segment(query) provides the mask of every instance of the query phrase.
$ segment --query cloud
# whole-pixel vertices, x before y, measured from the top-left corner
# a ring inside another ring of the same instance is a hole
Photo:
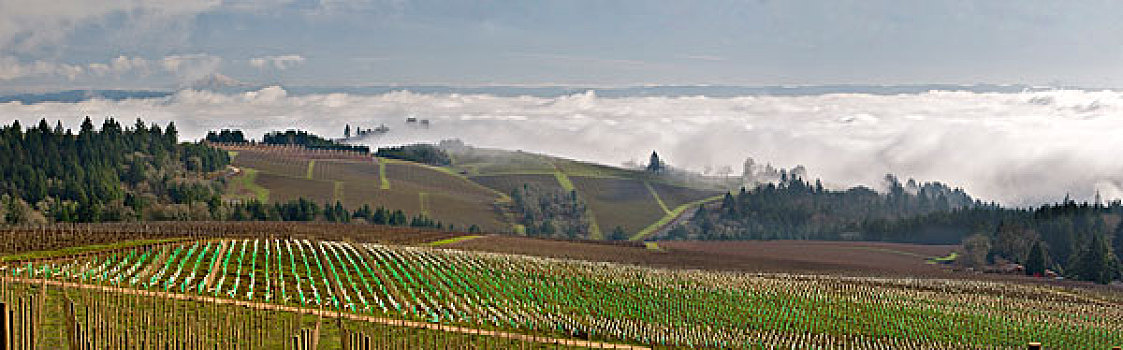
[[[199,53],[201,54],[173,55],[164,57],[160,62],[161,66],[167,71],[181,78],[181,81],[194,81],[216,73],[222,62],[222,58],[217,56]]]
[[[92,63],[88,64],[88,70],[90,74],[99,77],[103,77],[109,75],[116,75],[118,76],[129,73],[135,73],[141,75],[146,75],[150,73],[151,62],[149,60],[139,57],[119,56],[108,63]]]
[[[139,76],[146,76],[155,72],[165,72],[180,78],[185,81],[198,79],[216,73],[223,60],[219,57],[207,54],[192,54],[190,55],[173,55],[154,61],[142,57],[128,56],[120,56],[106,62],[96,62],[84,64],[74,64],[53,62],[41,60],[30,62],[22,62],[13,56],[0,56],[0,81],[32,77],[64,77],[71,81],[85,77],[119,77],[129,74],[135,74]]]
[[[272,68],[278,70],[286,70],[301,65],[306,61],[305,57],[298,55],[284,55],[280,56],[271,56],[252,58],[249,60],[249,64],[253,67],[260,69]]]
[[[238,127],[257,137],[267,131],[294,127],[338,138],[346,124],[362,127],[390,126],[389,135],[367,140],[371,146],[457,138],[478,146],[518,149],[613,164],[642,160],[654,149],[672,165],[698,170],[728,166],[738,169],[746,157],[784,167],[807,166],[810,175],[835,186],[877,185],[886,172],[922,180],[937,180],[961,187],[981,198],[1018,206],[1060,200],[1067,194],[1078,199],[1091,199],[1097,189],[1106,198],[1123,198],[1123,139],[1116,135],[1123,127],[1123,92],[1062,90],[1043,92],[1005,93],[938,92],[894,95],[839,94],[815,96],[667,97],[662,96],[605,98],[591,92],[558,97],[503,97],[479,94],[420,94],[401,91],[377,95],[329,94],[294,95],[277,86],[247,93],[230,94],[185,90],[167,98],[118,101],[94,100],[76,103],[0,104],[0,119],[17,116],[30,123],[41,117],[62,119],[67,126],[76,126],[82,116],[139,116],[163,123],[175,120],[184,137],[199,138],[212,128]],[[428,129],[412,128],[403,123],[408,115],[433,121]]]
[[[26,63],[12,56],[0,56],[0,81],[29,77],[40,76],[61,76],[73,80],[84,73],[85,69],[81,66],[61,63],[57,63],[40,60]]]
[[[96,23],[103,23],[115,15],[122,15],[133,23],[146,24],[140,27],[151,28],[148,24],[167,23],[179,18],[190,17],[216,8],[221,5],[221,1],[213,0],[112,0],[106,1],[60,0],[41,1],[37,0],[6,0],[0,3],[0,51],[34,52],[48,46],[60,43],[72,32],[81,26]]]

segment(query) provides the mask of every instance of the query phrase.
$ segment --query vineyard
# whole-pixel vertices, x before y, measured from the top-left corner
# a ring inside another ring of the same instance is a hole
[[[284,312],[339,313],[335,318],[477,330],[483,334],[525,334],[535,337],[570,338],[661,347],[770,347],[945,348],[1013,347],[1040,340],[1049,348],[1105,348],[1123,343],[1123,299],[1117,295],[1028,284],[940,279],[906,279],[784,274],[754,274],[658,269],[626,265],[386,244],[292,238],[278,239],[248,237],[198,239],[147,244],[125,249],[10,264],[2,271],[11,282],[88,286],[147,295],[172,296],[216,305],[198,309],[226,307],[233,303]],[[282,336],[256,336],[260,345],[266,338],[288,343],[307,324],[297,323]],[[104,293],[118,304],[151,302],[117,293]],[[206,315],[184,316],[206,319]]]

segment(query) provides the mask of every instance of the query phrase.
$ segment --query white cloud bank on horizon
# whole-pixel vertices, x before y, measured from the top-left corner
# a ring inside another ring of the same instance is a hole
[[[39,76],[61,76],[73,81],[81,77],[103,77],[110,76],[119,78],[129,74],[137,76],[146,76],[154,72],[160,72],[170,74],[178,78],[183,82],[190,82],[216,73],[222,63],[222,57],[201,53],[182,55],[169,55],[157,60],[151,60],[141,57],[121,55],[114,59],[107,62],[96,62],[85,64],[79,64],[57,63],[49,61],[40,60],[29,63],[24,63],[11,56],[0,56],[0,81]]]
[[[96,119],[112,115],[130,124],[137,117],[162,124],[175,120],[184,138],[199,139],[211,128],[242,128],[255,138],[272,129],[299,128],[338,138],[346,124],[370,129],[384,123],[392,129],[388,135],[368,140],[372,146],[457,138],[476,146],[524,150],[612,164],[644,159],[654,148],[672,165],[698,170],[708,166],[730,166],[737,170],[746,157],[784,167],[804,164],[812,175],[834,185],[878,185],[885,173],[926,181],[939,181],[963,188],[978,198],[1016,206],[1056,201],[1070,193],[1074,199],[1090,199],[1097,190],[1106,198],[1123,198],[1123,138],[1116,134],[1123,129],[1123,93],[1072,91],[1006,93],[935,92],[888,96],[853,94],[810,96],[748,96],[731,98],[677,97],[601,98],[592,93],[550,98],[396,92],[378,95],[327,94],[291,96],[281,87],[272,87],[236,95],[186,89],[166,98],[117,101],[95,100],[76,103],[0,104],[0,121],[21,120],[26,126],[40,118],[59,119],[73,129],[86,114]],[[430,129],[412,128],[403,123],[407,115],[433,121]]]

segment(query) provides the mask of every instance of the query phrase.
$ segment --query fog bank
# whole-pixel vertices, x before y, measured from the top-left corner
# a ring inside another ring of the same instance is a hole
[[[1097,92],[1067,90],[1008,93],[988,93],[939,91],[900,95],[830,94],[811,96],[667,97],[598,97],[594,91],[558,97],[505,97],[483,94],[426,94],[395,92],[374,95],[332,94],[290,95],[281,87],[267,87],[254,92],[228,94],[185,89],[168,97],[117,101],[93,100],[72,103],[0,104],[0,122],[9,123],[16,118],[27,126],[41,118],[62,119],[65,126],[75,128],[86,114],[97,120],[111,115],[130,125],[137,116],[163,124],[174,120],[184,139],[199,139],[211,128],[240,128],[256,139],[266,131],[298,127],[331,137],[341,137],[345,124],[369,129],[384,124],[391,129],[386,135],[364,139],[372,146],[457,138],[475,146],[525,150],[616,165],[629,161],[643,161],[654,149],[671,165],[697,170],[729,167],[739,173],[745,157],[785,167],[805,164],[810,175],[837,186],[877,185],[886,172],[927,181],[939,181],[962,187],[976,197],[1012,205],[1027,205],[1060,200],[1068,193],[1075,199],[1091,199],[1097,190],[1106,198],[1123,198],[1123,93],[1109,91]],[[428,127],[404,123],[407,116],[431,121]]]

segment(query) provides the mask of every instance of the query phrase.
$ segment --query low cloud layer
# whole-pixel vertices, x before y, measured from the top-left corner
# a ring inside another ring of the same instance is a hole
[[[83,116],[131,119],[138,117],[162,123],[175,120],[185,138],[199,139],[211,128],[241,128],[257,138],[266,131],[297,127],[339,138],[346,124],[369,129],[384,124],[391,128],[390,134],[366,140],[373,146],[459,138],[472,145],[532,151],[611,164],[643,160],[654,148],[672,165],[698,170],[728,166],[738,170],[746,157],[784,167],[806,165],[810,175],[835,186],[876,185],[885,173],[960,186],[977,197],[1010,205],[1027,205],[1060,200],[1068,193],[1075,199],[1091,199],[1097,190],[1106,198],[1123,198],[1123,138],[1117,135],[1123,128],[1123,94],[1116,92],[1059,91],[1012,93],[936,92],[882,96],[859,94],[839,94],[815,96],[673,97],[601,98],[593,92],[552,98],[396,92],[378,95],[327,94],[292,96],[279,86],[233,95],[185,89],[167,98],[117,101],[94,100],[77,103],[0,104],[0,120],[32,122],[39,118],[59,119],[74,128]],[[407,116],[431,120],[429,128],[407,126]]]
[[[146,76],[154,72],[161,73],[166,73],[176,77],[182,82],[190,82],[216,73],[221,65],[222,58],[212,55],[199,53],[184,55],[169,55],[157,60],[151,60],[141,57],[120,56],[107,62],[96,62],[84,64],[76,64],[58,63],[41,60],[27,63],[10,56],[0,56],[0,81],[31,77],[63,77],[72,81],[77,79],[94,77],[98,78],[109,77],[120,78],[125,75],[140,76]]]
[[[306,61],[305,57],[298,55],[283,55],[279,56],[271,56],[251,58],[248,62],[251,66],[260,69],[265,69],[286,70],[301,65]]]

